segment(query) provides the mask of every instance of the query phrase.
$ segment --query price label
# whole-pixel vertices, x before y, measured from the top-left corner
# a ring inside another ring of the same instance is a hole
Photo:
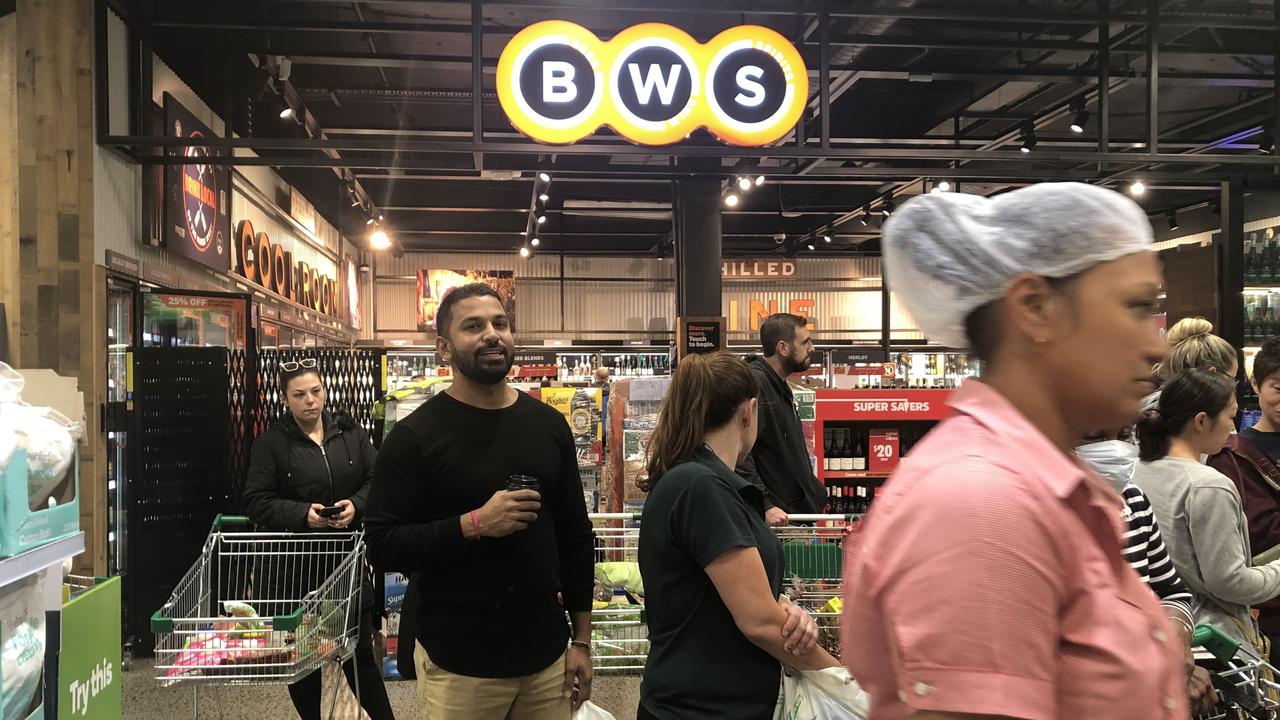
[[[890,473],[897,467],[899,460],[900,442],[899,431],[895,429],[871,429],[870,434],[870,451],[868,461],[868,471],[875,473]]]

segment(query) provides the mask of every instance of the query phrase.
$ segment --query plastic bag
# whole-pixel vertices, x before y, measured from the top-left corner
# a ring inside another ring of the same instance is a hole
[[[0,403],[15,403],[20,402],[21,393],[25,384],[25,378],[10,366],[0,361]]]
[[[573,720],[615,720],[614,716],[610,713],[595,705],[589,701],[586,701],[573,716]]]
[[[42,602],[42,580],[44,572],[19,581],[0,590],[0,669],[3,680],[0,709],[0,718],[25,718],[30,711],[33,699],[39,690],[45,655],[45,632]]]
[[[869,715],[870,697],[857,683],[845,668],[839,667],[813,671],[783,671],[779,700],[774,713],[774,720],[847,720],[851,718],[865,720]]]

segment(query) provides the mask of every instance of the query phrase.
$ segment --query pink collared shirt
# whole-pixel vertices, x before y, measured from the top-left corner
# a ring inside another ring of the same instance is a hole
[[[847,542],[842,655],[851,672],[872,697],[870,720],[900,720],[922,710],[1004,716],[1034,720],[1147,720],[1188,717],[1184,653],[1155,596],[1123,560],[1118,496],[1104,481],[1063,454],[1001,395],[980,382],[968,381],[948,402],[956,412],[919,443],[878,496],[871,512]]]

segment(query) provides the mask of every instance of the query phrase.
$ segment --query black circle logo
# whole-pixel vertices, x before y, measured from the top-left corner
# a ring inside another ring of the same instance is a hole
[[[522,98],[530,113],[551,120],[567,120],[576,116],[586,109],[597,92],[594,72],[590,61],[584,54],[570,46],[558,43],[548,43],[529,52],[519,71],[518,84]]]
[[[715,69],[715,74],[711,84],[716,102],[723,112],[735,121],[746,124],[756,124],[770,119],[782,106],[786,92],[786,81],[782,67],[769,53],[752,48],[745,48],[729,52]]]
[[[621,106],[641,120],[652,122],[663,122],[678,116],[687,106],[693,91],[693,69],[675,52],[668,48],[659,46],[644,46],[618,59],[616,69],[617,97]]]

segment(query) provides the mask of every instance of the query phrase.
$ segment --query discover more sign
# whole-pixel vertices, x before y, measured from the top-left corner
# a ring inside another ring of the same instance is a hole
[[[583,139],[605,124],[626,138],[641,145],[668,145],[684,139],[701,126],[728,144],[743,146],[764,146],[783,137],[798,122],[808,95],[808,74],[798,50],[780,34],[765,27],[745,25],[726,29],[703,45],[677,27],[659,23],[645,23],[625,29],[609,41],[602,41],[587,29],[568,21],[552,20],[532,24],[512,37],[500,56],[497,73],[497,89],[502,109],[516,128],[533,139],[550,144],[568,144]]]

